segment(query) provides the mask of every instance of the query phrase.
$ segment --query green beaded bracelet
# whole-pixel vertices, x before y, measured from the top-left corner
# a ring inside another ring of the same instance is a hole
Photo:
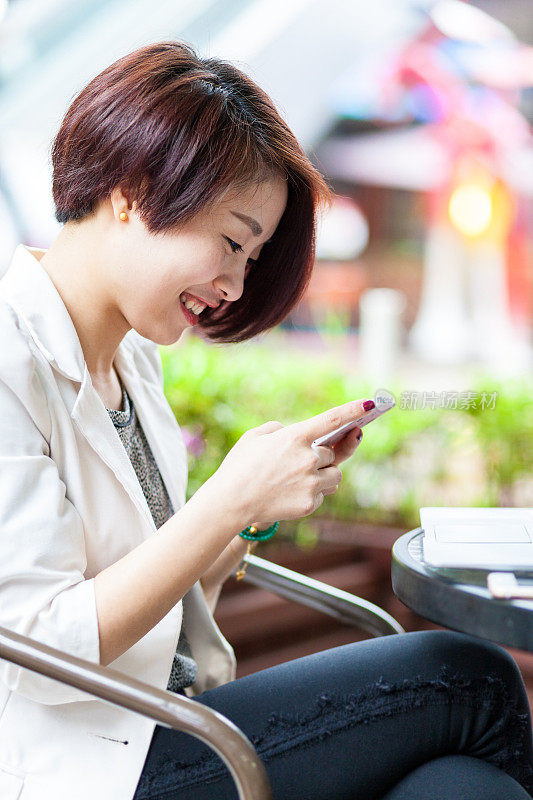
[[[238,534],[244,539],[252,541],[266,541],[273,537],[277,531],[279,526],[279,522],[276,522],[264,531],[260,531],[253,525],[249,525]]]

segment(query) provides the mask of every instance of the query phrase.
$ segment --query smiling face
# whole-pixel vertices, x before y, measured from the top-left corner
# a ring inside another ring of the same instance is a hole
[[[166,345],[177,341],[185,329],[195,323],[197,316],[182,303],[197,297],[198,304],[216,306],[223,300],[234,302],[241,297],[246,271],[253,267],[250,261],[258,258],[262,245],[272,237],[283,214],[287,200],[287,185],[285,180],[276,176],[242,190],[229,192],[211,208],[197,215],[188,222],[175,230],[155,234],[148,231],[134,207],[129,209],[127,201],[119,190],[113,191],[110,201],[113,214],[112,233],[107,245],[115,268],[113,275],[113,295],[127,324],[143,336],[159,344]],[[119,214],[125,210],[129,221],[121,223]]]

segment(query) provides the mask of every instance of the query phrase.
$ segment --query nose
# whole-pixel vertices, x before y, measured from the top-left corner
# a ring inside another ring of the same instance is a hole
[[[246,274],[246,263],[244,266],[239,268],[235,267],[229,272],[224,273],[216,278],[213,283],[218,291],[222,291],[224,295],[223,299],[229,301],[235,301],[239,299],[243,293],[244,281]]]

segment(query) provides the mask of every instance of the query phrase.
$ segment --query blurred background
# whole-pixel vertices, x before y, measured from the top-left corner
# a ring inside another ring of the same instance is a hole
[[[488,505],[533,506],[532,307],[533,136],[533,17],[529,0],[249,0],[0,0],[0,276],[19,242],[46,248],[58,232],[51,197],[50,144],[69,102],[84,84],[116,58],[146,43],[171,38],[187,40],[202,55],[229,59],[254,78],[268,93],[336,194],[334,205],[320,220],[317,261],[307,296],[280,327],[243,345],[209,346],[191,329],[175,347],[162,348],[167,397],[183,429],[189,452],[189,497],[214,470],[245,429],[273,418],[287,424],[353,398],[372,397],[382,387],[396,395],[397,408],[367,428],[359,452],[343,466],[343,485],[310,518],[282,525],[276,542],[259,546],[267,556],[380,603],[409,628],[427,625],[401,607],[390,592],[390,547],[397,535],[417,525],[421,505]],[[307,616],[315,613],[228,581],[217,611],[220,626],[236,646],[240,674],[352,639],[353,631]],[[245,621],[251,606],[272,622],[261,629],[263,650],[258,646],[256,626]],[[247,604],[232,602],[233,592],[249,592]]]

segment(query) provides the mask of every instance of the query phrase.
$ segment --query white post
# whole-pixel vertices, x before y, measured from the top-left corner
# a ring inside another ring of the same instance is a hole
[[[484,241],[470,245],[469,251],[469,290],[473,328],[473,342],[476,353],[482,362],[490,368],[493,374],[504,376],[518,374],[532,366],[532,355],[530,343],[516,331],[510,315],[506,279],[505,254],[498,242]]]
[[[464,361],[472,354],[472,327],[466,304],[467,285],[465,247],[461,236],[448,224],[435,224],[428,231],[425,250],[422,296],[417,318],[409,337],[412,348],[420,357],[435,362],[446,364],[452,364]]]
[[[364,374],[379,384],[386,384],[393,375],[396,368],[402,333],[401,316],[405,306],[405,296],[395,289],[379,288],[366,290],[362,295],[360,301],[360,325],[359,340],[361,360],[361,366]]]

